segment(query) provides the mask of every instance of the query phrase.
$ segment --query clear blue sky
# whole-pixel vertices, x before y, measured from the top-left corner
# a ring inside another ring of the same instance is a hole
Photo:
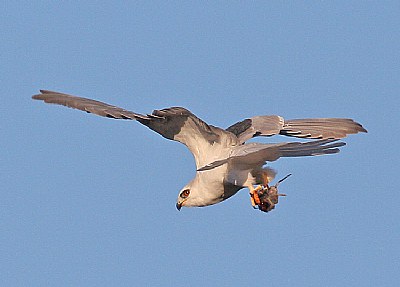
[[[0,204],[0,286],[249,286],[253,284],[269,286],[395,286],[400,280],[399,170],[400,52],[400,5],[398,1],[281,1],[197,3],[191,2],[109,2],[5,1],[0,8],[1,111],[0,164],[1,197]],[[273,212],[267,214],[251,209],[247,192],[243,191],[227,201],[212,207],[176,210],[175,203],[179,189],[194,176],[194,159],[182,144],[166,140],[135,122],[112,120],[30,100],[39,89],[50,89],[100,100],[142,113],[170,106],[184,106],[209,123],[224,127],[252,115],[278,114],[288,118],[319,117],[351,117],[362,123],[370,132],[350,137],[339,155],[314,158],[283,159],[272,164],[281,177],[290,172],[294,175],[280,187],[287,195]]]

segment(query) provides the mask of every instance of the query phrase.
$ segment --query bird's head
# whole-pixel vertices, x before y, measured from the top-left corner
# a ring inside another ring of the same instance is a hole
[[[176,206],[177,209],[180,210],[182,206],[188,207],[199,206],[203,206],[205,205],[201,202],[204,200],[200,197],[201,193],[198,187],[197,180],[195,179],[183,187],[180,191],[178,195]]]
[[[218,188],[209,184],[205,184],[196,176],[192,181],[183,187],[180,191],[178,195],[176,206],[179,211],[182,206],[187,207],[201,207],[210,205],[218,203],[223,200],[223,189]]]
[[[176,205],[176,207],[179,211],[182,207],[182,206],[186,206],[188,202],[189,204],[191,200],[191,190],[189,186],[185,186],[179,193]]]

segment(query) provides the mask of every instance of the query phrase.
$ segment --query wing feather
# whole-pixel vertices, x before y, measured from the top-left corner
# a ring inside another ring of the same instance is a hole
[[[337,118],[327,118],[305,119],[284,120],[281,116],[257,116],[237,123],[226,129],[233,133],[238,137],[240,142],[243,143],[252,138],[258,136],[265,136],[282,135],[301,138],[320,139],[340,139],[345,137],[350,134],[355,134],[359,132],[368,132],[360,124],[351,119]]]
[[[275,161],[281,157],[293,157],[314,156],[338,153],[340,150],[338,149],[346,144],[337,140],[339,139],[325,139],[323,140],[316,140],[308,142],[295,142],[271,144],[251,143],[238,146],[233,149],[231,154],[228,158],[210,163],[199,169],[201,171],[210,170],[226,163],[231,164],[237,167],[239,166],[243,169],[252,169],[258,166],[262,166],[267,162]]]
[[[48,103],[61,105],[91,113],[101,116],[115,119],[136,120],[146,126],[168,139],[180,142],[187,146],[194,156],[196,161],[196,165],[199,167],[215,159],[209,151],[215,149],[218,144],[228,144],[226,139],[230,137],[233,142],[238,140],[230,133],[218,128],[209,125],[184,108],[180,107],[174,107],[160,110],[156,110],[151,114],[146,115],[140,114],[98,101],[86,98],[74,96],[53,91],[41,90],[41,93],[31,97],[36,100],[41,100]]]
[[[78,97],[57,92],[50,91],[46,90],[40,90],[41,94],[34,95],[32,98],[36,100],[42,100],[47,103],[56,104],[61,105],[91,113],[101,116],[118,119],[126,119],[130,120],[145,119],[148,117],[147,116],[136,113],[114,106],[98,101],[86,98]]]

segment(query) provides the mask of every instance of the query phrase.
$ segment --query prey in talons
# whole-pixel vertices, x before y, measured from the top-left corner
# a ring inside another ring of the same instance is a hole
[[[275,208],[275,206],[278,202],[279,196],[286,196],[286,194],[282,194],[278,193],[278,187],[281,182],[288,178],[292,174],[289,174],[280,180],[273,186],[269,186],[269,182],[267,181],[264,182],[263,185],[259,185],[250,191],[250,197],[253,208],[258,209],[264,212],[268,212]]]

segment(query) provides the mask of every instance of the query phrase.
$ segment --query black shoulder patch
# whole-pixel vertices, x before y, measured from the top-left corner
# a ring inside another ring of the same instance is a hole
[[[211,127],[203,121],[197,117],[188,110],[184,108],[180,107],[173,107],[169,108],[160,110],[156,110],[150,115],[148,115],[150,119],[140,120],[139,118],[138,121],[160,134],[167,139],[174,140],[176,135],[180,133],[183,126],[185,125],[186,121],[192,121],[193,133],[200,133],[211,145],[215,142],[219,141],[219,135],[215,133]]]
[[[238,122],[231,126],[226,129],[226,131],[230,132],[236,135],[237,137],[251,127],[252,123],[252,120],[250,119],[245,119],[245,120]]]

